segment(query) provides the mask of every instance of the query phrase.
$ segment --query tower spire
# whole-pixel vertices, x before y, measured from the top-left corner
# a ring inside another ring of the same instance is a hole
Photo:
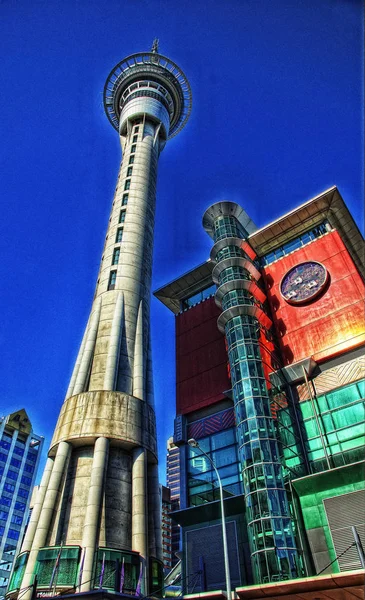
[[[154,53],[158,53],[159,51],[159,39],[157,38],[155,38],[152,45],[151,52]]]

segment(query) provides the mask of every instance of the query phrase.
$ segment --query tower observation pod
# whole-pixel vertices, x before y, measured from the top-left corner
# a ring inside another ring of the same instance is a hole
[[[47,462],[29,524],[10,584],[7,597],[31,599],[35,577],[38,592],[48,595],[88,591],[99,588],[135,595],[152,593],[163,587],[163,572],[156,432],[152,377],[150,327],[150,297],[156,186],[158,158],[167,141],[181,130],[188,120],[192,102],[190,86],[184,74],[177,65],[159,53],[155,42],[151,52],[133,54],[122,61],[109,73],[104,90],[104,106],[108,119],[119,134],[123,154],[92,306],[71,379],[51,443]]]

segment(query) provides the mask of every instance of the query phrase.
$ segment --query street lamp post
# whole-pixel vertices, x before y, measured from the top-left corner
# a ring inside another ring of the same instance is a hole
[[[221,479],[218,471],[213,461],[209,455],[200,447],[197,441],[193,438],[188,440],[189,446],[200,450],[201,453],[208,459],[212,466],[216,474],[219,486],[220,492],[221,519],[222,523],[223,550],[224,556],[225,575],[226,583],[226,589],[227,599],[231,600],[231,583],[227,539],[226,526],[224,505],[223,490]]]

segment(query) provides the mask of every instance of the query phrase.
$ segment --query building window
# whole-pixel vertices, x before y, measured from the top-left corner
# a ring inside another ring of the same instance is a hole
[[[116,236],[116,240],[115,241],[116,243],[120,243],[122,241],[123,235],[123,228],[118,228]]]
[[[133,154],[132,156],[130,156],[129,160],[129,164],[133,164],[134,162],[134,158],[135,158]]]
[[[128,194],[124,194],[122,198],[122,206],[126,206],[128,203]]]
[[[111,271],[109,278],[108,286],[108,290],[114,290],[115,288],[117,273],[117,271]]]
[[[7,511],[1,510],[0,511],[0,519],[3,520],[7,520],[8,516],[9,513]]]
[[[139,126],[136,126],[134,129],[134,133],[137,134],[139,131]]]
[[[273,251],[265,255],[261,259],[262,265],[264,266],[268,265],[282,257],[305,245],[332,230],[328,221],[324,221],[324,222],[315,227],[303,234],[293,239],[281,246],[277,248]]]
[[[13,523],[17,525],[21,525],[23,521],[23,517],[17,515],[13,515],[11,519],[11,523]]]
[[[28,477],[23,475],[21,478],[21,483],[25,484],[26,485],[30,486],[32,482],[32,479]]]
[[[216,286],[213,284],[207,288],[187,298],[182,301],[181,306],[182,310],[186,310],[190,308],[208,298],[214,295],[216,291]]]
[[[119,219],[119,223],[123,223],[125,222],[126,212],[125,210],[121,210],[120,213]]]
[[[127,177],[131,177],[132,176],[133,168],[134,167],[128,167],[127,172]]]
[[[131,147],[131,153],[135,153],[136,151],[136,146],[134,143]]]
[[[131,181],[129,179],[125,181],[125,183],[124,190],[128,190],[130,189],[130,185]]]
[[[112,265],[117,265],[119,261],[120,253],[120,248],[115,248],[113,254],[112,261]]]
[[[18,491],[18,495],[21,497],[28,498],[29,495],[29,491],[25,490],[21,488]]]
[[[136,143],[138,139],[138,135],[134,135],[133,138],[132,142],[133,142],[134,145]]]

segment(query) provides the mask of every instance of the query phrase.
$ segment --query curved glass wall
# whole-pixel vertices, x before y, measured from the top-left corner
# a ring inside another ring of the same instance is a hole
[[[233,267],[228,267],[221,272],[218,278],[219,282],[219,286],[228,281],[240,279],[251,280],[251,276],[243,267],[239,266],[231,266]]]
[[[294,578],[303,575],[296,548],[293,525],[283,477],[275,426],[270,407],[270,400],[263,371],[262,360],[259,344],[260,326],[256,318],[243,314],[230,319],[225,326],[225,333],[227,342],[236,420],[236,434],[243,478],[248,532],[254,580],[258,583]],[[243,238],[245,234],[234,216],[218,216],[214,224],[214,241],[234,236]],[[223,297],[222,302],[223,311],[233,306],[248,304],[263,306],[247,290],[238,289],[227,292]],[[243,279],[251,279],[249,272],[240,265],[225,268],[219,275],[219,286],[228,281]],[[236,256],[240,249],[235,252],[230,244],[216,255],[216,263],[230,256]]]
[[[28,560],[29,552],[24,553],[19,555],[16,559],[14,567],[8,588],[7,592],[12,592],[12,591],[20,589],[21,584],[25,571],[26,565]]]
[[[258,306],[262,309],[262,305],[251,293],[244,289],[239,289],[230,291],[225,294],[222,299],[222,310],[225,310],[231,307],[239,305],[254,305]]]
[[[214,220],[214,241],[216,242],[220,240],[225,238],[232,237],[242,238],[247,237],[247,233],[235,217],[226,215],[224,216],[220,216]]]
[[[248,258],[244,251],[239,247],[234,245],[228,245],[223,248],[219,251],[217,252],[215,260],[218,262],[227,258],[234,257],[239,257]]]

